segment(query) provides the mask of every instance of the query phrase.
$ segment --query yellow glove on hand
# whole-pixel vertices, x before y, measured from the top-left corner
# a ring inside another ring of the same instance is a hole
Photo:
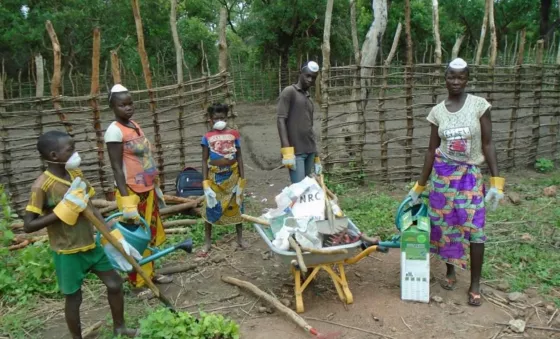
[[[206,200],[207,206],[209,208],[214,208],[217,204],[218,203],[216,193],[212,190],[211,185],[211,181],[209,180],[204,180],[203,183],[203,188]]]
[[[294,147],[283,147],[285,148],[281,148],[282,160],[282,164],[286,167],[290,169],[295,170],[296,168],[295,155],[294,151],[295,153]]]
[[[119,209],[123,214],[123,219],[128,220],[132,220],[136,221],[139,220],[140,216],[138,212],[137,206],[140,202],[140,198],[135,194],[133,194],[126,196],[121,196],[117,202]]]
[[[104,248],[106,254],[112,258],[115,262],[121,271],[127,272],[132,270],[132,266],[121,253],[121,252],[110,243],[109,243],[107,239],[103,238],[102,237],[101,242]],[[142,259],[142,255],[131,245],[125,240],[121,232],[117,229],[110,232],[110,233],[121,245],[125,253],[131,256],[135,259],[138,260]]]
[[[79,214],[86,209],[89,200],[89,196],[86,192],[87,186],[80,177],[76,177],[72,183],[61,202],[57,204],[53,210],[53,213],[63,222],[68,225],[75,225],[77,221]]]
[[[485,198],[485,202],[490,206],[491,210],[495,210],[499,205],[499,201],[504,198],[503,190],[505,183],[505,179],[501,177],[491,177],[490,180],[491,187],[488,191]]]
[[[408,196],[412,198],[411,199],[412,204],[416,204],[419,203],[419,198],[422,192],[425,190],[426,186],[422,186],[417,183],[419,182],[416,182],[412,189],[409,191]]]
[[[321,162],[320,157],[316,156],[314,160],[315,168],[315,173],[316,175],[320,175],[322,174],[322,170],[323,168]]]
[[[239,178],[237,185],[235,189],[236,197],[236,202],[238,206],[241,206],[241,204],[243,200],[243,192],[245,188],[246,184],[246,179],[242,178]]]

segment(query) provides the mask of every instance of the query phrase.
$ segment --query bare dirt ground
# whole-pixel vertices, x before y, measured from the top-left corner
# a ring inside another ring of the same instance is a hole
[[[323,333],[340,332],[340,338],[353,339],[384,337],[389,338],[497,338],[496,333],[503,329],[495,323],[508,321],[519,314],[513,314],[485,301],[480,308],[467,306],[468,272],[460,272],[458,288],[454,291],[443,290],[438,283],[444,276],[444,264],[432,259],[432,284],[431,295],[441,297],[441,301],[428,304],[404,302],[400,300],[399,250],[392,250],[387,254],[374,254],[357,264],[347,266],[347,276],[355,303],[346,306],[339,299],[329,277],[321,273],[304,294],[305,312],[302,316],[308,318],[309,323]],[[249,281],[279,298],[289,300],[290,307],[294,308],[293,278],[288,269],[276,257],[270,257],[268,248],[256,233],[248,233],[246,237],[251,246],[247,251],[232,250],[233,236],[220,240],[207,260],[198,263],[198,269],[174,275],[174,283],[160,287],[179,309],[194,312],[200,310],[222,313],[236,320],[241,326],[241,337],[249,339],[292,338],[307,338],[311,337],[283,316],[275,312],[269,313],[263,308],[268,306],[249,293],[220,281],[220,276],[230,276]],[[285,170],[270,171],[279,164],[279,146],[275,123],[273,105],[262,106],[262,111],[244,112],[247,107],[237,106],[239,114],[238,122],[244,141],[244,150],[251,210],[256,213],[266,207],[272,207],[274,197],[289,181]],[[82,312],[84,328],[99,320],[108,322],[110,318],[105,295],[91,295],[85,291]],[[43,338],[68,338],[62,311],[54,316],[54,324],[44,327]],[[127,296],[127,317],[132,318],[146,307],[159,305],[157,300],[138,301],[130,292]],[[499,338],[560,338],[557,333],[528,330],[523,334],[515,334],[504,329]],[[195,256],[176,256],[166,261],[166,265],[195,262]],[[502,294],[487,284],[483,288],[484,293]],[[527,302],[532,305],[543,299],[533,293]],[[533,316],[532,323],[546,325],[547,320]],[[398,198],[406,193],[402,188],[390,192]],[[348,326],[344,327],[312,319],[324,320]],[[107,324],[98,338],[106,338]],[[556,320],[551,326],[560,328],[560,320]],[[371,332],[367,333],[349,327],[355,327]]]

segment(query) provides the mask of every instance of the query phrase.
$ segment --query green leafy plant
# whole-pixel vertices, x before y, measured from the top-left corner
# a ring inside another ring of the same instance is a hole
[[[48,245],[39,243],[27,246],[23,249],[15,251],[9,251],[7,247],[15,236],[9,228],[12,218],[9,200],[2,186],[0,186],[0,206],[2,213],[2,218],[0,221],[0,261],[3,265],[0,265],[0,301],[11,303],[24,303],[35,294],[46,296],[52,296],[56,294],[57,288],[54,265],[50,254]]]
[[[220,315],[201,312],[198,320],[186,312],[180,312],[174,313],[167,309],[163,308],[159,308],[140,321],[140,326],[141,338],[152,339],[182,338],[203,339],[239,339],[239,327],[234,321],[227,319]]]
[[[541,173],[548,173],[554,170],[554,163],[552,160],[544,158],[540,158],[536,160],[535,167],[536,171],[540,172]]]

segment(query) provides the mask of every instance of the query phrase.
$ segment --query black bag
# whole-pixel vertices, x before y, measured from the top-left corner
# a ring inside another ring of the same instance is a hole
[[[202,188],[203,177],[201,173],[195,169],[191,167],[186,167],[178,176],[176,180],[176,194],[178,197],[201,196],[204,194],[203,187]]]

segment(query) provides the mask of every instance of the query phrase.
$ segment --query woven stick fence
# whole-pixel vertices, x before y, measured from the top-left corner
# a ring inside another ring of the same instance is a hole
[[[36,148],[38,136],[48,130],[66,131],[73,137],[82,159],[81,169],[98,194],[111,199],[114,192],[112,171],[103,140],[104,132],[115,117],[108,106],[107,93],[100,92],[100,55],[101,33],[97,28],[93,33],[92,73],[87,95],[64,96],[60,92],[62,81],[61,77],[60,46],[51,22],[46,22],[46,28],[50,36],[54,54],[54,64],[50,86],[50,96],[44,93],[46,78],[44,65],[41,55],[36,56],[36,88],[35,97],[5,99],[0,95],[0,160],[2,164],[0,184],[4,184],[11,195],[11,200],[17,212],[21,214],[27,203],[31,184],[45,168]],[[154,147],[154,152],[164,192],[174,191],[176,175],[186,166],[201,167],[200,138],[208,129],[206,108],[214,102],[230,102],[230,90],[232,82],[226,69],[215,75],[209,75],[208,67],[202,77],[165,86],[153,87],[149,68],[141,34],[142,28],[136,5],[134,13],[139,34],[139,53],[143,62],[145,89],[130,91],[135,103],[134,120],[139,123]],[[121,77],[118,67],[112,67],[113,82],[120,83]],[[111,56],[112,64],[121,63],[114,51]]]
[[[430,127],[426,119],[430,109],[437,103],[445,99],[447,92],[443,84],[444,66],[431,64],[405,66],[383,66],[373,67],[374,75],[371,79],[369,102],[363,119],[353,119],[351,115],[361,115],[355,104],[357,100],[352,99],[351,93],[355,88],[356,66],[334,67],[330,69],[327,92],[328,101],[323,103],[324,117],[321,140],[324,162],[339,182],[364,178],[385,181],[411,180],[421,172],[424,154],[428,146]],[[493,139],[496,146],[499,166],[501,170],[534,164],[536,157],[558,159],[560,119],[560,65],[520,65],[511,67],[470,66],[471,78],[467,89],[469,93],[487,98],[492,103]],[[365,123],[365,129],[352,128]]]

